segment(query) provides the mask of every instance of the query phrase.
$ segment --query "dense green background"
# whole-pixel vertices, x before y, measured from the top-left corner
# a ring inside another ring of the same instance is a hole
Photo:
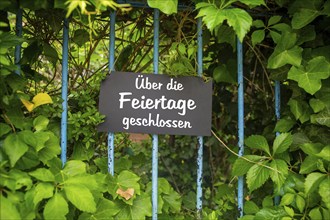
[[[212,124],[213,136],[206,138],[204,147],[203,208],[203,219],[234,219],[238,217],[236,194],[237,176],[245,175],[245,192],[244,219],[330,219],[330,30],[330,0],[223,0],[205,1],[149,0],[140,2],[161,10],[160,23],[160,73],[174,75],[196,75],[196,17],[201,17],[204,23],[203,38],[203,79],[214,79]],[[152,72],[153,25],[153,10],[119,5],[109,0],[24,0],[20,5],[23,10],[23,37],[15,37],[15,15],[19,7],[16,0],[1,0],[0,5],[0,195],[0,219],[143,219],[151,217],[151,141],[133,142],[127,134],[117,134],[115,142],[115,176],[109,175],[107,169],[107,135],[96,131],[95,127],[104,119],[97,109],[100,82],[108,72],[109,12],[113,9],[117,9],[115,69],[134,72]],[[195,137],[163,135],[159,139],[159,219],[195,219],[196,161],[197,141]],[[59,157],[60,152],[61,82],[62,36],[63,18],[70,16],[68,147],[68,161],[63,168]],[[236,36],[244,45],[245,130],[245,156],[237,158],[237,123]],[[281,120],[275,120],[274,101],[274,80],[281,81]],[[22,44],[22,57],[19,63],[21,75],[16,74],[18,68],[14,59],[14,47]],[[279,205],[274,204],[275,196],[280,196]],[[187,6],[184,10],[177,10],[179,4]]]

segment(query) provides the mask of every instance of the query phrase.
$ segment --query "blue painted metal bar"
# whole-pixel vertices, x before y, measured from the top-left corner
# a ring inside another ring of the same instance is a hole
[[[67,120],[68,108],[67,110],[68,102],[68,61],[69,39],[69,21],[66,17],[64,20],[63,31],[63,36],[62,57],[62,101],[63,99],[62,106],[62,111],[63,109],[61,120],[61,155],[62,165],[64,166],[67,160]]]
[[[203,139],[202,135],[197,137],[198,141],[197,164],[197,186],[196,201],[197,217],[201,219],[202,204],[202,200],[203,194],[202,190],[203,162]],[[197,73],[198,71],[198,76],[202,77],[203,71],[203,51],[202,30],[202,19],[198,17],[197,22],[197,44],[198,48],[197,53],[197,62],[198,66]]]
[[[22,37],[22,10],[20,7],[17,11],[16,18],[16,34],[18,37]],[[15,71],[16,74],[20,74],[20,62],[19,64],[21,57],[21,44],[15,46],[15,55],[14,60],[17,67],[17,71],[16,69]]]
[[[152,218],[153,220],[157,220],[158,216],[157,214],[158,212],[158,135],[153,134],[155,135],[152,135]],[[153,41],[154,45],[153,50],[154,48],[153,55],[153,62],[154,74],[158,74],[159,70],[158,71],[159,59],[159,11],[158,9],[154,9],[154,37]]]
[[[150,8],[148,4],[143,2],[132,1],[126,0],[118,0],[117,3],[120,4],[129,4],[133,7],[138,8]],[[178,10],[183,10],[192,9],[193,11],[194,7],[194,6],[180,4],[179,2],[178,6]]]
[[[110,72],[114,70],[115,54],[115,31],[116,15],[116,11],[111,11],[110,14],[110,34],[109,39],[110,37],[109,46],[109,65],[108,67]],[[112,175],[114,175],[114,141],[115,137],[114,133],[110,132],[108,134],[108,172]]]
[[[281,115],[280,114],[281,105],[280,107],[281,98],[280,83],[280,81],[275,81],[275,114],[276,120],[279,120]],[[279,205],[280,201],[280,196],[275,196],[274,201],[275,205]],[[277,132],[276,131],[276,136],[277,136],[281,133]]]
[[[237,60],[238,82],[238,144],[239,150],[238,154],[241,156],[245,155],[244,154],[244,90],[243,63],[243,50],[242,43],[237,38]],[[244,177],[239,175],[238,180],[238,209],[241,217],[242,215],[243,217],[244,196]]]

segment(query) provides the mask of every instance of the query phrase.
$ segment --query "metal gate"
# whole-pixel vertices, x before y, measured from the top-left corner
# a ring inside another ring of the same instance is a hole
[[[61,159],[63,166],[67,160],[67,138],[68,98],[68,72],[69,68],[68,63],[69,39],[69,18],[64,19],[63,33],[62,62],[62,106],[63,110],[61,120]],[[239,156],[244,156],[244,94],[243,55],[243,44],[237,38],[237,63],[238,103],[238,138]],[[152,219],[157,219],[158,201],[158,135],[153,134],[152,137]],[[202,204],[203,194],[202,190],[203,168],[203,148],[204,142],[202,136],[197,136],[198,142],[197,163],[196,167],[197,177],[196,208],[198,217],[201,218]],[[154,33],[153,62],[153,73],[158,75],[159,55],[159,17],[160,13],[158,9],[154,9],[153,29]],[[110,22],[109,64],[108,68],[109,72],[114,71],[115,56],[115,35],[116,11],[110,12]],[[202,18],[197,18],[197,71],[200,78],[203,73]],[[114,147],[115,133],[108,133],[108,172],[114,176]],[[243,216],[244,192],[244,176],[238,176],[237,200],[238,210],[241,216]],[[277,120],[280,119],[280,82],[275,80],[275,115]],[[18,36],[22,36],[22,10],[19,8],[16,18],[16,28]],[[21,56],[21,45],[15,47],[15,62],[18,66]],[[136,2],[125,1],[120,3],[128,3],[135,7],[148,7],[147,5]],[[279,199],[277,196],[274,203],[278,203]],[[19,69],[16,74],[20,74]]]

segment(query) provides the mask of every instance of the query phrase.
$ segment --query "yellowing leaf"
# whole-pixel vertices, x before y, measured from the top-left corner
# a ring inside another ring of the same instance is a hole
[[[34,108],[38,107],[38,106],[46,104],[53,103],[51,97],[46,93],[38,93],[32,100],[32,101],[34,104]]]
[[[134,188],[128,188],[125,192],[123,189],[119,188],[118,189],[116,192],[118,195],[122,197],[126,200],[128,200],[134,196]]]
[[[27,100],[23,99],[21,99],[22,102],[29,112],[31,112],[34,108],[34,104]]]

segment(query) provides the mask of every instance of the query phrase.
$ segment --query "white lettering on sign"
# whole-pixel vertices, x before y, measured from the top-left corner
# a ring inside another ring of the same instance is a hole
[[[139,98],[141,99],[133,98],[128,97],[133,95],[132,94],[131,92],[120,92],[119,105],[120,109],[124,109],[124,103],[126,102],[134,109],[148,109],[179,110],[178,114],[182,116],[186,115],[187,109],[191,111],[195,109],[196,107],[195,101],[191,99],[186,100],[182,99],[175,100],[166,98],[164,95],[159,98],[154,99],[146,98],[144,95]]]

